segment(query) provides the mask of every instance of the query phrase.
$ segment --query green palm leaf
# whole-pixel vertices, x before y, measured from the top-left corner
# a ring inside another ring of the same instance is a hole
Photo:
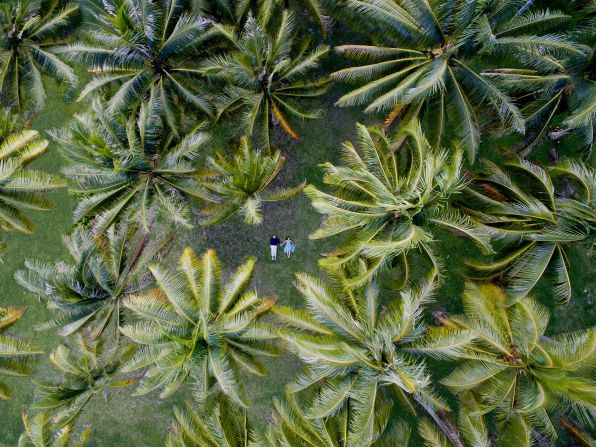
[[[45,92],[41,75],[55,79],[67,87],[67,98],[71,96],[77,85],[77,78],[73,70],[56,56],[51,48],[52,44],[57,44],[70,29],[79,7],[73,2],[59,2],[51,0],[39,0],[41,1],[10,2],[5,4],[0,17],[0,52],[3,56],[0,65],[0,99],[5,106],[14,107],[18,112],[34,114],[44,108]]]

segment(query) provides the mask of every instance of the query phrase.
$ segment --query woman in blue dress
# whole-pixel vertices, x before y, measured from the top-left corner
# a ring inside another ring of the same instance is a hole
[[[287,256],[288,259],[290,259],[292,254],[295,250],[296,248],[296,244],[291,240],[289,236],[287,236],[286,240],[280,245],[284,248],[284,252]]]

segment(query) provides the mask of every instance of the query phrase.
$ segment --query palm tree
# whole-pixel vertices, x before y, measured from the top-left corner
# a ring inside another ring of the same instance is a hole
[[[26,376],[31,374],[31,370],[29,363],[37,356],[43,352],[37,344],[12,336],[5,334],[6,330],[20,319],[26,311],[22,308],[12,307],[0,307],[0,372],[2,375],[15,376]],[[11,398],[12,392],[4,382],[0,381],[0,400],[6,400]]]
[[[67,97],[74,92],[77,84],[77,78],[73,70],[56,56],[51,47],[59,42],[58,35],[67,32],[72,21],[78,10],[78,6],[73,2],[61,2],[53,0],[24,0],[20,1],[8,0],[0,8],[0,99],[5,106],[12,107],[21,112],[28,108],[34,113],[42,109],[44,105],[45,93],[42,81],[42,74],[54,79],[68,86]]]
[[[153,1],[137,0],[104,0],[92,6],[89,11],[95,22],[92,31],[85,36],[88,42],[78,43],[61,48],[59,52],[71,60],[87,64],[93,77],[80,94],[79,101],[100,89],[108,92],[109,99],[107,106],[109,113],[138,109],[142,102],[150,96],[159,97],[162,103],[164,117],[168,125],[175,130],[180,126],[176,110],[183,107],[194,113],[200,112],[210,116],[212,109],[196,68],[199,62],[223,46],[230,36],[226,29],[206,18],[187,12],[184,0]]]
[[[528,127],[533,130],[526,146],[517,153],[525,158],[531,151],[544,141],[545,137],[556,140],[570,133],[577,134],[587,152],[591,151],[596,117],[596,84],[592,78],[592,63],[593,51],[586,51],[560,60],[545,60],[546,66],[541,69],[532,69],[526,68],[488,71],[485,75],[491,78],[507,91],[517,95],[531,95],[532,99],[522,110]],[[588,49],[593,46],[594,34],[593,28],[594,8],[591,2],[583,0],[559,3],[572,18],[573,23],[567,26],[567,34],[570,39],[583,45]],[[558,127],[552,127],[556,122]]]
[[[205,411],[197,412],[187,403],[184,408],[174,408],[175,420],[172,422],[169,435],[165,447],[259,447],[263,446],[256,439],[256,434],[248,417],[247,410],[228,398],[224,395],[217,395],[215,407],[210,412]]]
[[[242,137],[238,149],[231,159],[225,154],[218,152],[215,157],[209,157],[206,164],[208,168],[199,181],[208,193],[202,198],[210,203],[201,212],[207,218],[201,222],[207,225],[213,225],[221,222],[239,213],[243,215],[248,224],[259,224],[263,221],[262,210],[262,202],[269,202],[286,200],[300,193],[305,186],[305,182],[293,188],[282,188],[275,190],[268,190],[269,185],[274,181],[284,165],[286,159],[278,151],[270,155],[267,151],[255,150],[247,137]]]
[[[313,419],[298,403],[295,395],[286,392],[286,402],[275,399],[275,411],[271,418],[272,422],[267,435],[268,444],[272,447],[300,447],[306,445],[314,447],[330,447],[359,445],[365,447],[375,447],[390,446],[395,440],[399,440],[401,446],[407,446],[410,433],[410,427],[402,420],[391,418],[389,414],[383,414],[377,415],[374,433],[365,443],[351,430],[349,410],[345,407],[340,410],[332,417]]]
[[[371,35],[372,45],[342,45],[336,49],[348,58],[366,64],[339,70],[332,75],[333,79],[365,84],[340,97],[337,104],[341,106],[366,106],[366,112],[389,112],[386,125],[405,115],[405,120],[423,115],[434,146],[446,136],[461,139],[471,161],[475,158],[479,143],[481,126],[495,119],[519,132],[525,132],[523,115],[513,100],[484,72],[489,69],[536,68],[552,67],[559,58],[586,53],[589,49],[573,43],[562,35],[546,32],[567,21],[569,16],[559,12],[541,11],[517,15],[518,2],[506,0],[491,2],[470,2],[466,0],[447,2],[415,2],[408,0],[349,0],[346,7]]]
[[[62,170],[71,183],[70,191],[81,198],[74,212],[75,221],[83,224],[90,223],[95,234],[102,234],[111,226],[127,220],[140,222],[146,232],[158,214],[177,224],[188,228],[192,227],[188,198],[200,196],[195,178],[197,169],[193,163],[200,148],[209,140],[209,136],[197,129],[190,132],[182,139],[176,138],[164,124],[162,119],[163,105],[159,96],[153,96],[141,105],[138,119],[111,114],[97,101],[93,106],[93,113],[76,115],[69,129],[51,133],[70,164]]]
[[[45,153],[48,147],[48,141],[40,138],[38,132],[30,129],[23,129],[17,118],[5,110],[0,112],[0,244],[3,232],[16,231],[27,233],[31,233],[35,227],[26,215],[26,211],[34,211],[49,210],[53,208],[53,204],[45,197],[44,192],[52,191],[65,186],[65,182],[57,177],[38,170],[28,169],[28,164]]]
[[[308,52],[308,42],[295,49],[294,38],[294,20],[292,15],[284,11],[279,25],[275,32],[267,33],[253,17],[248,19],[242,33],[236,40],[237,51],[211,59],[202,65],[201,72],[210,79],[226,81],[228,85],[219,99],[218,116],[226,112],[241,112],[240,119],[243,132],[255,137],[258,142],[266,146],[270,144],[272,123],[278,122],[286,134],[295,139],[299,138],[289,119],[312,119],[320,117],[320,111],[307,112],[292,101],[320,96],[327,91],[327,80],[311,81],[307,75],[318,67],[320,60],[328,51],[328,47],[320,46]]]
[[[446,410],[446,404],[432,392],[430,376],[423,362],[417,361],[410,353],[422,334],[421,316],[423,307],[431,299],[432,285],[426,282],[419,290],[407,289],[385,307],[381,305],[378,284],[372,279],[364,289],[343,291],[343,278],[337,277],[329,284],[303,272],[296,275],[296,286],[306,303],[306,311],[280,306],[274,308],[274,314],[284,327],[280,331],[280,337],[284,339],[291,351],[307,364],[307,369],[290,386],[290,392],[298,394],[307,419],[323,419],[349,410],[349,416],[343,415],[343,419],[350,428],[353,437],[348,445],[369,445],[377,438],[387,436],[391,439],[392,429],[385,427],[383,422],[390,412],[394,399],[399,400],[404,408],[414,412],[421,406],[447,433],[449,428],[438,415],[437,410]]]
[[[82,447],[85,445],[90,433],[90,429],[85,429],[76,441],[72,441],[73,430],[72,426],[68,425],[61,428],[55,429],[48,413],[39,413],[31,418],[27,413],[23,413],[22,417],[25,430],[19,438],[18,447]]]
[[[471,392],[479,402],[473,414],[478,415],[490,413],[494,415],[499,433],[505,439],[518,440],[508,445],[528,445],[532,428],[551,437],[556,436],[549,412],[572,409],[583,421],[593,425],[596,414],[596,391],[593,374],[596,333],[591,329],[549,337],[544,337],[550,315],[547,309],[527,295],[511,306],[504,292],[495,285],[467,283],[463,297],[464,315],[439,315],[441,326],[430,330],[426,343],[420,344],[416,350],[441,359],[452,359],[460,362],[450,374],[440,381],[457,394]]]
[[[368,267],[363,273],[350,279],[348,286],[362,286],[379,271],[392,263],[402,263],[406,285],[411,254],[416,249],[432,262],[431,277],[440,273],[441,263],[434,251],[433,227],[443,227],[470,237],[486,252],[491,252],[488,230],[450,205],[452,197],[460,193],[466,184],[461,173],[462,151],[432,150],[416,120],[401,128],[396,138],[392,140],[380,129],[357,126],[359,151],[349,142],[344,143],[342,150],[342,167],[327,163],[322,165],[325,171],[324,183],[331,185],[332,192],[326,193],[309,184],[305,190],[313,205],[325,218],[320,229],[311,235],[312,239],[324,238],[347,232],[350,236],[344,245],[320,263],[325,267],[333,269],[354,264],[360,258],[365,259]],[[395,154],[397,141],[403,141],[407,148]]]
[[[150,282],[150,275],[146,268],[149,262],[161,255],[171,242],[171,238],[159,238],[150,242],[150,234],[146,233],[139,237],[133,225],[122,225],[118,228],[110,227],[102,237],[96,237],[87,230],[77,227],[70,235],[62,238],[72,259],[72,263],[59,262],[52,264],[29,260],[25,261],[26,269],[15,272],[15,279],[23,287],[41,298],[46,299],[53,309],[58,311],[58,317],[39,325],[39,329],[60,328],[59,334],[65,337],[81,330],[94,341],[101,337],[111,338],[120,336],[119,329],[124,317],[123,298],[143,290]]]
[[[475,209],[468,211],[491,228],[496,235],[508,243],[504,256],[487,263],[475,262],[468,263],[477,278],[502,278],[507,285],[506,292],[510,304],[528,294],[544,275],[554,283],[554,297],[560,303],[568,302],[572,294],[571,280],[568,270],[569,261],[566,252],[568,246],[582,244],[589,247],[594,243],[596,218],[594,200],[596,184],[596,172],[581,162],[566,159],[547,169],[525,160],[515,159],[507,164],[511,176],[490,161],[484,161],[484,173],[468,189],[467,205]]]
[[[157,265],[149,267],[159,288],[142,295],[127,297],[124,302],[125,306],[138,316],[138,321],[125,325],[122,329],[123,334],[143,346],[124,370],[148,369],[136,394],[143,394],[162,387],[162,397],[172,394],[183,383],[191,377],[199,401],[205,400],[215,383],[226,394],[242,405],[246,405],[240,381],[240,369],[259,376],[265,375],[265,368],[257,356],[275,355],[278,351],[272,342],[275,337],[273,331],[257,320],[273,306],[275,300],[267,298],[259,298],[256,292],[247,290],[254,271],[255,259],[250,259],[236,270],[224,287],[221,282],[220,265],[214,250],[207,250],[200,259],[187,247],[181,255],[177,271],[172,272]]]
[[[52,414],[54,423],[59,427],[67,427],[73,423],[93,397],[97,395],[102,395],[107,398],[110,388],[127,387],[136,381],[132,378],[121,378],[121,366],[130,359],[134,352],[134,346],[130,344],[121,346],[106,344],[103,340],[93,341],[77,333],[70,340],[72,346],[62,345],[58,346],[50,355],[50,360],[61,375],[59,379],[46,379],[36,383],[36,399],[32,405],[32,409]]]

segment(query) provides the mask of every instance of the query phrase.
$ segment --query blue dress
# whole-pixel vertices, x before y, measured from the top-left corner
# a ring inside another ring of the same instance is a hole
[[[284,253],[286,254],[290,254],[294,252],[296,247],[296,245],[291,241],[286,241],[285,244],[284,249]]]

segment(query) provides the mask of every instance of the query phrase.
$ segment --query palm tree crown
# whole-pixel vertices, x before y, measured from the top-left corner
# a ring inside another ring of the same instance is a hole
[[[305,185],[303,183],[294,188],[280,188],[273,190],[269,189],[270,184],[274,181],[284,165],[286,159],[279,151],[271,154],[264,150],[255,150],[247,137],[243,137],[237,150],[232,159],[226,155],[220,152],[207,160],[207,169],[200,178],[199,183],[207,190],[203,199],[211,203],[201,211],[206,217],[202,224],[214,225],[238,213],[244,216],[246,222],[250,224],[259,224],[263,221],[262,210],[262,203],[289,199],[301,192]]]
[[[434,253],[432,226],[439,226],[462,233],[470,237],[486,251],[490,251],[488,230],[450,205],[450,200],[462,190],[466,183],[461,175],[462,157],[461,151],[434,150],[429,145],[417,121],[413,121],[399,131],[396,139],[392,140],[379,129],[357,125],[359,151],[349,142],[344,143],[342,151],[343,166],[336,166],[329,163],[322,164],[325,170],[324,182],[332,186],[332,193],[325,193],[310,184],[305,190],[313,205],[325,218],[321,227],[310,238],[323,238],[346,232],[352,235],[344,246],[333,252],[331,256],[321,262],[324,266],[333,268],[353,264],[360,257],[365,258],[369,266],[364,273],[351,279],[349,285],[361,285],[383,268],[394,262],[402,262],[405,274],[403,282],[407,281],[408,257],[412,250],[420,250],[432,263],[432,276],[440,272],[440,261]],[[408,150],[407,157],[403,152],[395,153],[399,140]]]
[[[171,394],[190,377],[194,380],[198,399],[202,400],[209,394],[214,382],[221,391],[243,405],[245,398],[240,382],[240,368],[255,375],[264,375],[265,369],[257,355],[274,355],[278,351],[272,343],[276,335],[258,319],[274,305],[274,299],[259,298],[256,292],[247,290],[252,277],[255,263],[254,259],[250,259],[233,274],[225,286],[221,284],[220,264],[213,250],[206,251],[200,260],[191,249],[187,247],[181,256],[177,271],[172,272],[156,265],[149,266],[159,288],[145,294],[126,298],[125,305],[140,319],[121,328],[124,334],[143,346],[125,369],[130,370],[149,368],[137,392],[143,394],[163,386],[162,397]]]
[[[532,290],[543,275],[551,278],[554,284],[554,296],[559,303],[566,303],[572,296],[571,280],[568,270],[567,247],[572,244],[592,245],[594,241],[596,220],[595,205],[596,172],[579,161],[564,160],[546,169],[525,160],[517,159],[508,163],[509,174],[490,162],[484,161],[484,173],[468,189],[468,205],[477,209],[470,212],[492,229],[495,235],[509,244],[503,257],[490,263],[468,262],[477,277],[486,278],[502,277],[507,285],[507,295],[512,302],[523,297]]]
[[[407,0],[350,0],[347,5],[373,34],[373,45],[344,45],[337,48],[339,52],[366,65],[343,69],[333,74],[333,78],[353,82],[364,81],[364,85],[341,97],[337,104],[342,106],[367,105],[365,110],[370,112],[391,111],[387,124],[407,112],[409,118],[424,113],[433,144],[439,142],[447,129],[461,140],[472,161],[478,149],[481,121],[492,121],[496,115],[500,121],[520,132],[525,128],[522,114],[512,99],[483,72],[490,68],[504,69],[520,67],[542,69],[553,66],[557,58],[588,51],[559,34],[544,34],[544,30],[551,29],[567,20],[569,16],[559,12],[540,11],[517,15],[519,2],[508,0],[485,2],[471,2],[464,0],[449,2],[418,2]],[[485,109],[485,116],[481,118],[480,109]]]
[[[280,330],[280,335],[299,358],[308,365],[306,372],[299,375],[289,390],[302,396],[303,406],[307,408],[306,416],[310,419],[325,418],[336,414],[345,407],[350,409],[349,426],[353,433],[352,445],[365,445],[380,436],[391,436],[392,430],[375,424],[391,411],[392,396],[402,400],[406,407],[413,408],[413,402],[419,402],[429,409],[446,408],[430,389],[430,377],[423,363],[413,359],[409,352],[419,339],[422,329],[421,317],[423,305],[430,300],[432,288],[428,283],[421,290],[404,290],[399,297],[382,308],[377,282],[372,281],[360,291],[342,291],[343,278],[337,277],[333,283],[326,283],[307,274],[301,273],[296,275],[296,286],[306,302],[306,311],[279,306],[274,309],[275,317],[286,327]]]
[[[34,225],[25,214],[26,211],[48,210],[53,208],[53,204],[44,196],[44,192],[51,191],[66,186],[65,182],[57,177],[40,171],[29,169],[27,165],[45,153],[48,147],[48,141],[40,138],[38,132],[30,129],[22,129],[17,119],[7,111],[0,111],[0,239],[3,232],[14,231],[29,233],[33,231]]]
[[[543,59],[544,67],[524,67],[516,69],[498,70],[490,70],[484,73],[510,94],[526,96],[530,95],[531,100],[527,101],[521,110],[527,123],[529,139],[527,145],[517,153],[525,157],[536,147],[543,142],[546,135],[554,141],[570,133],[575,134],[588,153],[591,149],[594,136],[594,127],[596,123],[596,83],[593,78],[593,73],[594,11],[594,7],[589,1],[580,0],[559,3],[571,17],[572,23],[564,27],[568,38],[583,45],[581,53],[574,53],[559,59]],[[540,13],[535,13],[537,23],[540,19]],[[553,129],[555,123],[564,129]]]
[[[70,339],[70,346],[60,344],[50,355],[50,360],[61,376],[53,379],[45,379],[36,383],[36,399],[31,408],[52,414],[54,423],[60,427],[72,425],[92,398],[100,393],[107,397],[110,388],[130,386],[135,380],[121,377],[121,368],[124,363],[129,361],[134,352],[134,346],[130,344],[121,346],[105,343],[102,339],[95,341],[83,337],[79,332]]]
[[[197,77],[196,65],[198,61],[217,50],[226,39],[227,31],[222,27],[205,18],[186,12],[184,0],[153,1],[139,0],[104,0],[89,10],[95,20],[94,31],[87,34],[88,43],[76,43],[59,50],[70,59],[87,63],[95,78],[84,87],[79,100],[106,86],[114,86],[107,105],[110,113],[138,108],[150,95],[159,96],[163,105],[163,112],[167,123],[173,130],[178,127],[177,107],[186,107],[191,110],[211,114],[212,109]]]
[[[508,300],[503,291],[496,286],[467,283],[463,297],[464,315],[443,315],[439,317],[441,327],[430,330],[427,342],[418,347],[419,351],[440,358],[456,359],[462,362],[441,382],[456,393],[472,392],[478,399],[477,415],[495,411],[498,428],[504,433],[511,431],[518,434],[520,441],[514,445],[528,445],[521,439],[527,439],[533,425],[542,433],[555,437],[555,431],[547,410],[571,408],[590,425],[594,423],[596,404],[596,391],[593,374],[596,344],[596,334],[593,329],[551,337],[544,337],[550,316],[549,312],[528,295],[507,308]]]
[[[281,22],[275,32],[267,33],[254,18],[249,18],[236,43],[238,49],[230,54],[212,59],[203,64],[201,71],[209,78],[226,80],[229,85],[219,100],[219,114],[229,111],[242,111],[241,120],[244,133],[255,136],[260,143],[266,145],[270,144],[271,121],[278,121],[286,134],[295,139],[300,138],[291,123],[290,118],[306,119],[319,117],[321,113],[301,111],[291,100],[322,95],[327,89],[326,81],[309,81],[308,74],[318,67],[320,59],[328,52],[328,47],[320,46],[308,52],[308,41],[296,50],[293,37],[294,22],[292,14],[284,12],[281,18]]]
[[[136,235],[134,226],[129,225],[118,228],[110,227],[104,235],[96,237],[87,230],[80,228],[75,229],[72,234],[63,238],[72,260],[71,264],[58,262],[53,265],[37,261],[25,261],[27,269],[15,272],[15,278],[19,284],[39,297],[47,299],[49,304],[60,312],[58,317],[41,325],[41,329],[60,327],[59,335],[66,336],[83,329],[87,336],[94,340],[103,336],[116,337],[120,335],[119,328],[123,318],[123,308],[121,304],[124,297],[144,289],[150,282],[150,275],[146,268],[147,264],[160,254],[164,247],[163,238],[150,241],[148,232],[141,236]]]
[[[77,114],[69,129],[56,131],[51,134],[59,144],[64,155],[70,163],[62,170],[71,183],[71,191],[81,198],[74,212],[74,221],[85,223],[91,221],[95,234],[103,233],[110,226],[128,219],[139,221],[145,230],[149,230],[149,223],[159,214],[181,226],[192,227],[188,197],[199,197],[195,177],[197,169],[192,163],[200,147],[209,140],[209,136],[198,130],[191,131],[182,139],[176,138],[164,124],[162,119],[163,105],[159,97],[154,96],[141,105],[138,118],[132,117],[126,120],[120,115],[112,115],[103,109],[100,103],[94,103],[93,114]]]
[[[19,112],[30,107],[34,113],[44,108],[45,92],[42,82],[41,73],[68,85],[70,95],[76,87],[77,78],[73,70],[56,56],[49,47],[57,43],[57,34],[66,32],[79,7],[73,2],[67,3],[51,0],[27,0],[17,1],[9,0],[0,7],[0,99],[7,107],[15,107]]]
[[[38,345],[4,333],[7,329],[18,321],[25,314],[25,309],[14,307],[0,307],[0,373],[4,375],[13,376],[25,376],[31,374],[31,369],[29,363],[38,355],[42,353]],[[13,395],[7,384],[0,381],[0,400],[7,400]]]

